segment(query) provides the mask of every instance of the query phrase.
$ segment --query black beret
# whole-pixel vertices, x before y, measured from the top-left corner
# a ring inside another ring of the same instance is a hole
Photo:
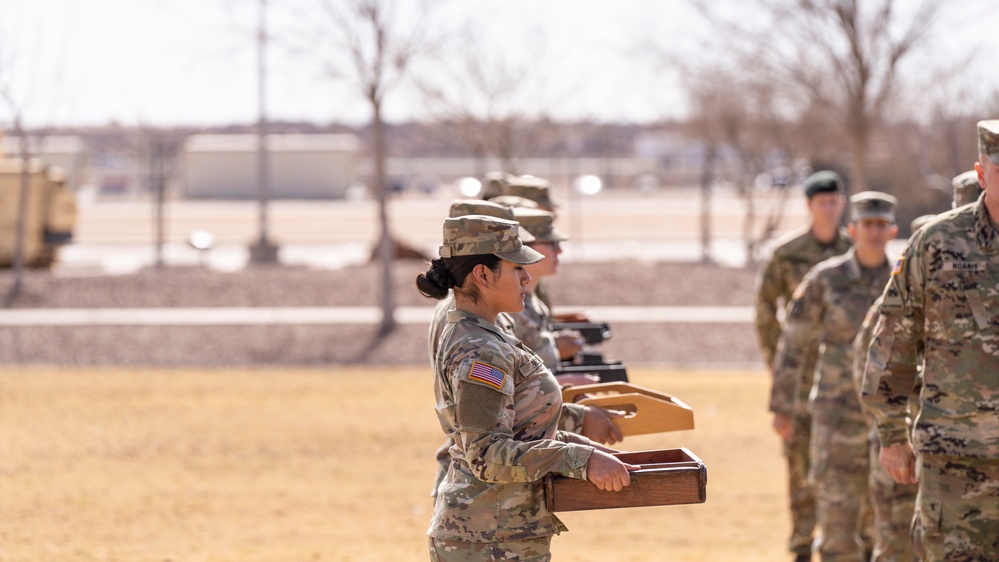
[[[810,198],[819,193],[845,193],[842,179],[836,172],[830,171],[820,171],[814,173],[807,178],[804,185],[806,197]]]

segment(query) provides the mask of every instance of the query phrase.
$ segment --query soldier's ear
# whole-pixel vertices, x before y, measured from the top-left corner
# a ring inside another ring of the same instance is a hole
[[[490,285],[488,274],[488,267],[483,264],[478,264],[472,270],[471,274],[473,278],[478,284],[486,286]]]

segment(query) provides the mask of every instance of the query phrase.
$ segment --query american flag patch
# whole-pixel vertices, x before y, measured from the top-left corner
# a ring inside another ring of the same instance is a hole
[[[473,362],[468,378],[485,383],[498,389],[502,389],[506,376],[506,372],[490,365],[478,362]]]
[[[895,266],[890,275],[897,275],[901,273],[905,257],[900,257],[896,262]]]

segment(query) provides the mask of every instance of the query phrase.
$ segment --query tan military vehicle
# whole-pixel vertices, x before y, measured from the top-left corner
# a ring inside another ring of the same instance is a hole
[[[22,258],[25,266],[39,268],[50,267],[55,261],[58,248],[71,240],[76,218],[76,205],[73,193],[67,188],[63,171],[59,168],[45,165],[41,160],[30,159],[27,166],[28,193],[24,229]],[[0,268],[8,268],[13,265],[16,247],[22,183],[23,160],[19,158],[7,158],[0,152]]]

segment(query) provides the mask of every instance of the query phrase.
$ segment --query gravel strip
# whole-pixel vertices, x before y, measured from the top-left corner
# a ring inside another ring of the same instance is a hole
[[[403,325],[385,339],[377,338],[377,325],[327,325],[319,326],[201,326],[83,327],[0,327],[0,364],[43,364],[202,365],[207,366],[273,364],[312,365],[359,364],[426,364],[426,327]],[[274,306],[379,306],[381,291],[380,268],[373,264],[331,271],[261,266],[234,273],[219,273],[190,268],[148,270],[132,275],[92,277],[57,277],[44,272],[27,272],[20,297],[5,304],[11,308],[101,308]],[[646,263],[626,261],[600,264],[563,264],[559,276],[547,282],[557,310],[570,310],[594,306],[749,306],[752,301],[754,270],[726,269],[707,264]],[[614,337],[600,347],[606,358],[623,360],[626,365],[707,363],[757,365],[760,361],[751,325],[691,324],[613,324]],[[393,293],[398,306],[417,306],[433,304],[415,291],[413,279],[426,265],[415,261],[399,261],[393,271]],[[8,295],[13,279],[10,272],[0,273],[0,297]]]

